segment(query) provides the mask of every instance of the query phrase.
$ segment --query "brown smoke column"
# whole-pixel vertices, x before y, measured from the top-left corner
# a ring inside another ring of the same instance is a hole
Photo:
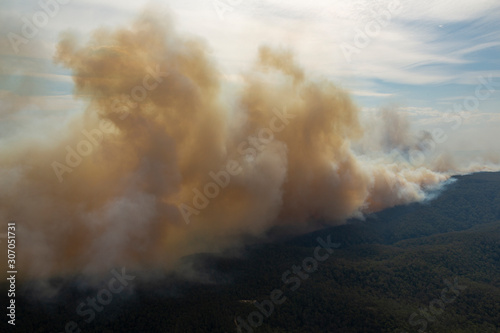
[[[230,96],[236,103],[228,103],[221,84],[222,77],[202,40],[177,34],[170,20],[145,12],[129,28],[95,31],[85,45],[69,34],[62,35],[55,57],[56,62],[74,71],[75,96],[89,102],[83,115],[77,117],[57,145],[47,146],[32,142],[3,149],[0,153],[0,174],[2,185],[0,196],[0,216],[3,222],[14,218],[18,223],[19,270],[27,277],[39,277],[77,272],[92,273],[123,265],[131,269],[169,268],[182,256],[203,251],[214,251],[238,245],[246,235],[259,236],[274,226],[306,226],[312,218],[323,218],[337,225],[349,217],[424,198],[424,188],[445,180],[448,176],[408,164],[368,159],[353,153],[350,144],[363,136],[358,117],[359,110],[346,92],[324,79],[310,77],[294,60],[293,54],[286,50],[262,47],[253,68],[243,75],[244,83],[236,96]],[[81,131],[97,129],[101,120],[111,121],[112,127],[90,154],[82,158],[81,164],[62,175],[63,181],[59,182],[52,167],[55,160],[64,165],[68,146],[75,148],[84,137]],[[214,181],[210,175],[226,169],[229,160],[237,163],[238,171],[210,202],[206,207],[191,215],[189,224],[185,223],[179,207],[193,207],[194,189],[203,190],[205,185]],[[134,87],[141,86],[147,73],[158,70],[164,73],[159,84],[132,108],[129,96]],[[256,137],[264,129],[268,136],[254,148],[247,137]],[[289,114],[291,118],[277,122],[277,115]]]

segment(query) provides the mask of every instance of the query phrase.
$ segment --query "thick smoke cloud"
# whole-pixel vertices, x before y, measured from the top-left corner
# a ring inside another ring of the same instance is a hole
[[[258,237],[274,226],[306,228],[317,217],[337,225],[347,218],[393,206],[424,199],[425,189],[448,179],[448,175],[388,158],[371,158],[354,152],[351,145],[363,136],[358,109],[346,92],[325,79],[312,77],[298,65],[290,51],[265,46],[258,50],[255,65],[243,74],[244,83],[236,95],[226,96],[221,76],[205,42],[177,33],[171,21],[146,11],[129,27],[116,30],[98,29],[85,43],[70,34],[62,34],[55,57],[56,62],[74,72],[75,97],[87,101],[87,109],[73,120],[56,145],[28,144],[5,147],[0,151],[0,220],[17,220],[20,270],[26,277],[40,277],[77,272],[91,274],[122,265],[132,269],[171,268],[179,258],[193,253],[219,250],[238,246],[247,236]],[[400,133],[388,131],[385,143],[388,147],[400,138]],[[395,132],[400,123],[389,125]]]

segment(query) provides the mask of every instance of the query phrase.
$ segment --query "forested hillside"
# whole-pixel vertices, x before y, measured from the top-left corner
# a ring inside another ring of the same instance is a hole
[[[188,258],[181,264],[193,274],[193,279],[187,280],[175,274],[135,284],[131,291],[119,295],[87,324],[74,310],[88,295],[95,295],[98,289],[82,288],[78,279],[67,281],[54,279],[50,284],[61,288],[61,293],[51,298],[34,298],[31,285],[24,286],[19,296],[18,320],[20,332],[62,332],[67,322],[73,319],[84,332],[236,332],[238,321],[242,332],[419,332],[500,332],[500,173],[481,173],[473,175],[459,176],[436,198],[427,202],[392,208],[368,217],[364,221],[352,220],[345,225],[327,228],[291,239],[250,246],[234,256],[226,255],[202,254]],[[336,244],[327,248],[321,248],[322,243]],[[322,260],[304,260],[315,257],[316,253]],[[302,266],[294,273],[293,265]],[[280,300],[273,304],[269,299]]]

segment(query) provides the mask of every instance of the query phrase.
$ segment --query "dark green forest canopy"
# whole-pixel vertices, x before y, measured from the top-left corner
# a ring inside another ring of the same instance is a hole
[[[275,289],[281,290],[286,300],[275,307],[269,317],[263,316],[262,324],[252,329],[257,332],[418,332],[425,320],[427,332],[500,332],[500,173],[480,173],[458,177],[433,200],[393,208],[368,216],[364,221],[352,220],[345,225],[327,228],[291,239],[266,243],[245,248],[238,256],[203,254],[186,258],[184,262],[196,272],[197,280],[188,281],[174,274],[155,280],[135,284],[131,292],[120,294],[88,324],[74,310],[86,297],[95,295],[99,289],[83,286],[78,277],[73,280],[54,279],[50,283],[61,290],[57,296],[50,298],[34,298],[31,285],[22,286],[18,299],[17,320],[19,332],[61,332],[68,321],[74,320],[84,332],[236,332],[235,318],[240,317],[247,320],[249,314],[258,310],[253,301],[263,304]],[[340,244],[295,290],[294,284],[283,282],[282,274],[312,255],[318,244],[318,237]],[[455,280],[465,288],[437,314],[427,318],[419,311],[427,309],[433,300],[440,299],[447,282]],[[415,313],[413,320],[408,319]]]

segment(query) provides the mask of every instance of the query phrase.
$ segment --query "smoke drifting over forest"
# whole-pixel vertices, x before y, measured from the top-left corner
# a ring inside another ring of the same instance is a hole
[[[291,50],[264,46],[257,50],[254,66],[242,74],[243,82],[231,96],[223,89],[224,79],[203,40],[177,32],[171,21],[147,11],[129,26],[115,30],[99,29],[84,41],[68,33],[62,34],[54,60],[73,72],[74,96],[87,102],[86,110],[74,118],[57,143],[51,146],[35,143],[3,147],[0,153],[0,216],[2,221],[17,220],[19,270],[26,277],[41,277],[78,272],[92,274],[122,265],[132,269],[171,268],[179,258],[193,253],[226,249],[239,245],[246,236],[260,236],[274,226],[304,228],[316,218],[340,224],[347,218],[426,198],[425,191],[448,179],[450,169],[411,164],[408,153],[420,140],[408,138],[405,124],[385,112],[380,121],[380,152],[365,154],[351,147],[363,138],[365,131],[360,121],[360,111],[347,92],[323,78],[313,77],[298,64]]]

